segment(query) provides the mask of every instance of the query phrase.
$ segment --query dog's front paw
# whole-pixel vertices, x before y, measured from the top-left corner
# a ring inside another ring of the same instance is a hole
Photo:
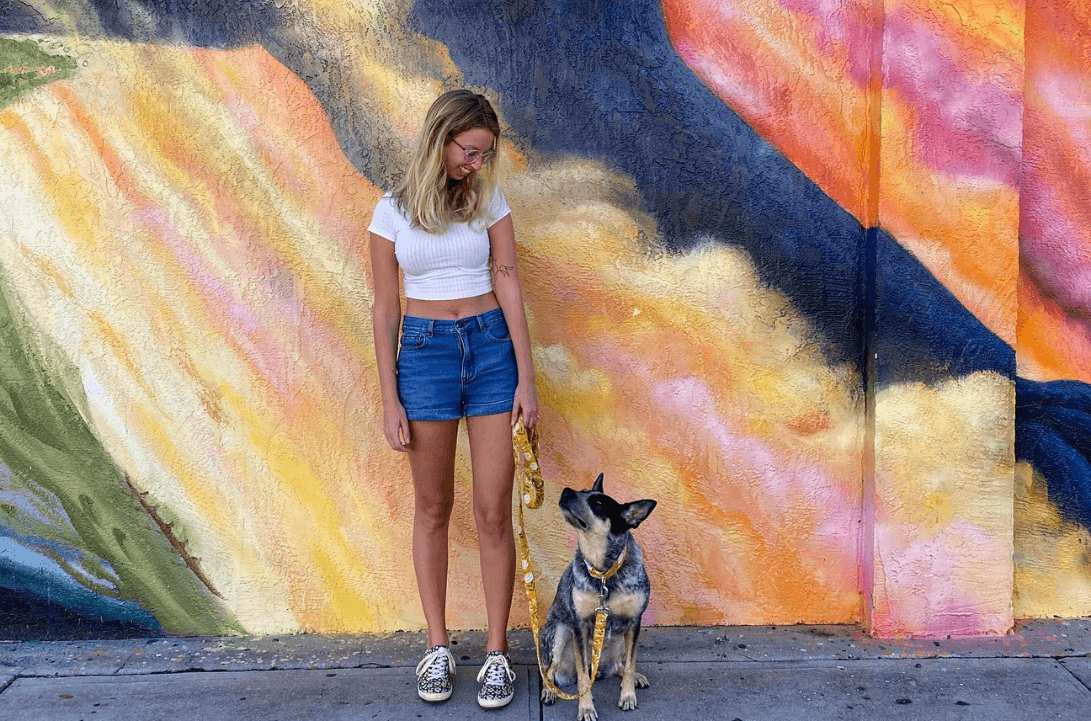
[[[631,693],[627,694],[622,694],[619,700],[618,705],[619,708],[625,711],[630,711],[637,708],[637,699],[635,693]]]
[[[540,694],[541,702],[546,705],[553,705],[557,699],[557,697],[555,693],[547,687],[543,686]]]
[[[597,721],[598,716],[595,707],[593,705],[584,706],[582,702],[578,710],[577,717],[578,721]]]
[[[644,674],[638,672],[634,672],[634,682],[637,688],[647,688],[651,685],[648,679]]]

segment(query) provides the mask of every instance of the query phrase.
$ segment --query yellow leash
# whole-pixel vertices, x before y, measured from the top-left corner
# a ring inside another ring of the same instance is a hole
[[[535,580],[525,528],[523,508],[537,509],[542,505],[544,498],[544,481],[540,471],[538,433],[536,429],[526,429],[520,417],[513,428],[513,447],[520,502],[518,511],[517,538],[522,564],[524,585],[540,675],[547,688],[558,697],[568,700],[576,700],[589,689],[597,676],[602,648],[604,643],[606,622],[609,611],[606,606],[607,590],[606,581],[619,570],[627,554],[623,552],[612,568],[605,572],[601,572],[588,566],[589,572],[602,583],[592,639],[590,683],[587,688],[580,688],[578,693],[574,695],[561,691],[546,675],[546,668],[542,662],[539,639],[538,601],[535,586]]]

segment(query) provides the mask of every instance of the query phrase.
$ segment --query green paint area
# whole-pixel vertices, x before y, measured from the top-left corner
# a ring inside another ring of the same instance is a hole
[[[56,39],[38,40],[0,38],[0,108],[5,107],[32,90],[50,82],[71,77],[77,73],[78,60],[68,55],[63,41]]]
[[[123,474],[92,430],[87,402],[77,369],[32,325],[0,266],[0,459],[17,479],[17,486],[40,489],[39,496],[53,498],[63,510],[67,523],[58,518],[52,539],[104,560],[113,570],[111,581],[118,599],[135,601],[153,615],[167,633],[213,635],[244,632],[240,624],[209,589],[168,536],[147,500],[136,496]],[[73,579],[100,594],[105,589],[79,573],[72,573]],[[81,569],[93,576],[102,574],[90,563]],[[35,535],[44,533],[40,525]],[[14,506],[5,513],[15,514]]]

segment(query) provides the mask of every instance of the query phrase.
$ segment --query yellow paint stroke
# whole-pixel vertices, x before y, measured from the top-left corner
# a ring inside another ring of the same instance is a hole
[[[874,631],[881,636],[933,636],[1007,632],[1011,619],[1011,580],[1004,570],[1011,567],[1013,523],[1012,507],[1014,454],[1014,385],[1012,380],[988,371],[928,386],[922,383],[897,384],[878,391],[876,402],[876,471]]]
[[[1067,617],[1084,617],[1091,613],[1091,534],[1079,524],[1061,519],[1055,505],[1049,501],[1045,480],[1027,464],[1021,461],[1016,465],[1015,482],[1015,540],[1014,612],[1016,618]]]

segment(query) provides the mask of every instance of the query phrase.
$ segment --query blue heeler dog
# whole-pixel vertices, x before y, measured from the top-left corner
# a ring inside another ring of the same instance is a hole
[[[621,504],[603,492],[603,477],[601,473],[590,490],[580,491],[564,488],[558,504],[566,521],[576,529],[578,545],[575,555],[563,574],[540,636],[540,651],[547,678],[556,685],[576,684],[587,689],[579,698],[577,718],[581,721],[595,721],[597,717],[590,688],[591,645],[596,611],[601,602],[609,611],[599,669],[599,678],[616,673],[621,679],[620,709],[631,710],[637,707],[635,688],[649,686],[647,677],[637,672],[635,666],[641,619],[650,599],[650,583],[643,564],[641,551],[631,533],[655,508],[656,500],[642,500]],[[557,697],[543,685],[541,696],[543,703],[552,704]]]

